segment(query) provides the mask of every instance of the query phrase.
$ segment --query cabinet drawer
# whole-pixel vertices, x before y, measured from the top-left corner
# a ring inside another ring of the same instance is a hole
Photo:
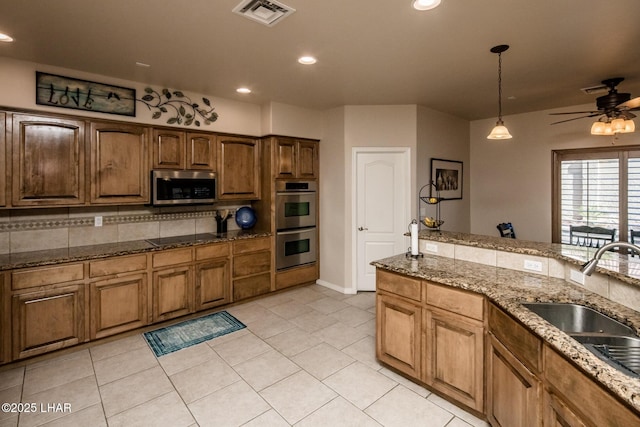
[[[72,264],[70,265],[63,265],[41,268],[36,270],[16,271],[12,273],[12,290],[18,290],[33,287],[49,285],[81,280],[84,278],[84,264]]]
[[[270,271],[271,265],[271,251],[264,251],[261,252],[237,256],[234,257],[233,262],[233,277],[238,277],[256,274]]]
[[[221,243],[212,245],[199,247],[196,248],[196,259],[197,261],[216,258],[223,257],[227,257],[229,254],[229,243]]]
[[[271,238],[260,238],[258,239],[250,239],[239,241],[233,242],[233,254],[239,254],[264,250],[269,250],[271,246]]]
[[[233,300],[236,301],[270,292],[271,288],[271,273],[265,273],[258,275],[233,281]]]
[[[115,274],[144,270],[147,268],[147,255],[134,255],[136,256],[120,257],[97,261],[92,261],[90,264],[90,272],[89,274],[91,278]]]
[[[484,297],[479,295],[450,288],[443,286],[427,283],[426,286],[426,300],[427,304],[455,313],[481,321],[484,319]]]
[[[535,372],[540,372],[541,368],[542,348],[542,341],[527,330],[527,329],[498,308],[494,304],[489,304],[489,329],[518,359]]]
[[[421,301],[421,280],[407,277],[377,269],[376,276],[377,289],[382,290],[417,301]]]
[[[159,253],[153,254],[153,262],[152,264],[154,268],[180,264],[192,262],[192,254],[191,248],[186,248],[177,250],[163,251]]]

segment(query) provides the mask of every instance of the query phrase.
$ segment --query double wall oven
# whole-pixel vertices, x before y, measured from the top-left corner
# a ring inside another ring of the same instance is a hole
[[[317,185],[316,181],[276,181],[276,204],[275,208],[276,220],[276,269],[280,270],[314,263],[317,259],[316,197]]]

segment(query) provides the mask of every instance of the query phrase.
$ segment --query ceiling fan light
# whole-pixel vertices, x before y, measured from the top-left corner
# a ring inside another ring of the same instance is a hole
[[[631,121],[630,119],[624,121],[624,130],[620,131],[620,133],[631,133],[635,132],[635,124],[632,119]]]
[[[605,132],[606,122],[597,121],[592,124],[591,130],[591,134],[594,135],[605,135]]]
[[[487,137],[487,139],[501,140],[506,139],[511,139],[512,137],[508,130],[504,125],[503,120],[498,120],[495,127],[493,128],[491,132]]]
[[[614,133],[622,132],[625,128],[625,124],[624,122],[625,120],[621,118],[617,118],[611,121],[611,127]]]
[[[610,136],[615,134],[614,130],[610,122],[606,122],[608,123],[605,123],[604,135]]]

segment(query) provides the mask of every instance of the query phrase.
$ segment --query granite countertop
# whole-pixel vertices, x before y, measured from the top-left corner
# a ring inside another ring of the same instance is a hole
[[[251,230],[238,230],[219,234],[207,233],[142,240],[56,249],[0,255],[0,271],[22,268],[28,268],[70,262],[78,262],[115,256],[127,255],[169,249],[237,240],[272,236],[270,232]]]
[[[596,248],[554,243],[547,243],[498,237],[446,231],[438,232],[426,230],[420,230],[419,239],[469,246],[508,252],[532,255],[552,258],[580,266],[592,258],[598,252]],[[640,258],[639,254],[629,255],[609,251],[604,254],[596,267],[596,271],[632,285],[640,286]]]
[[[568,302],[589,306],[634,328],[640,335],[640,313],[561,279],[512,270],[427,254],[416,260],[403,254],[371,262],[373,266],[386,270],[482,294],[523,323],[532,331],[561,353],[572,360],[598,382],[640,411],[640,378],[633,378],[610,366],[599,359],[579,343],[523,306],[521,302]],[[493,247],[491,241],[484,241],[479,235],[476,246]],[[519,246],[524,250],[525,246],[516,240],[511,248],[517,252]],[[451,242],[450,235],[447,241]]]

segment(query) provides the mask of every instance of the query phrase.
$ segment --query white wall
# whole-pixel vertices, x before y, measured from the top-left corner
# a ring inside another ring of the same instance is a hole
[[[262,108],[269,112],[267,118],[263,118],[263,123],[262,128],[263,134],[282,135],[301,137],[316,139],[322,139],[323,135],[324,116],[321,112],[291,105],[272,102]]]
[[[430,183],[430,166],[432,158],[436,158],[463,162],[462,200],[443,201],[440,206],[441,212],[441,218],[445,221],[441,228],[448,231],[469,232],[470,228],[470,202],[471,184],[470,173],[471,168],[469,146],[469,121],[423,107],[418,107],[417,158],[417,165],[416,174],[417,184],[416,197],[421,187]],[[426,216],[436,217],[436,206],[419,203],[420,215],[414,214],[422,219]],[[421,194],[429,196],[429,188],[425,188]]]
[[[471,188],[471,233],[498,236],[496,225],[501,222],[512,222],[518,238],[543,242],[551,242],[552,174],[552,150],[619,145],[640,144],[640,132],[619,135],[615,141],[612,137],[590,135],[590,126],[594,119],[582,119],[554,125],[549,124],[566,116],[550,116],[549,112],[588,111],[593,109],[593,103],[565,108],[508,116],[502,118],[514,138],[509,140],[487,140],[486,136],[495,124],[495,118],[471,122],[470,138]]]

